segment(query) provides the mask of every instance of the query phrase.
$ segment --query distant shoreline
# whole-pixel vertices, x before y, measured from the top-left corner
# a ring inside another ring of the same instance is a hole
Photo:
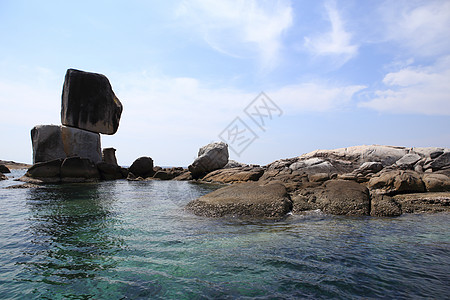
[[[27,169],[31,167],[32,165],[24,163],[20,163],[12,161],[8,161],[0,160],[0,165],[2,164],[6,166],[7,168],[15,170],[18,169]]]

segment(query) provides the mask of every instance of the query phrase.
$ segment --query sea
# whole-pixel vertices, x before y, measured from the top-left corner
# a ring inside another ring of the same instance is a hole
[[[280,220],[251,220],[231,217],[216,219],[195,216],[184,209],[188,202],[222,186],[176,181],[130,181],[122,180],[93,183],[48,185],[35,188],[5,188],[20,183],[12,180],[23,175],[23,170],[13,170],[7,181],[0,181],[0,299],[450,299],[450,213],[408,214],[393,218],[334,216],[312,211],[297,215],[289,215]]]

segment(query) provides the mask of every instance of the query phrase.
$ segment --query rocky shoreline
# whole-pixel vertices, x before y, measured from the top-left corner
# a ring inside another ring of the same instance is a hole
[[[128,169],[104,161],[95,164],[88,160],[77,157],[34,164],[20,180],[28,183],[39,184],[125,179],[132,181],[157,180],[188,180],[205,183],[224,184],[223,188],[192,201],[185,208],[198,216],[214,217],[233,216],[256,218],[282,218],[290,213],[297,214],[312,210],[319,210],[328,214],[341,215],[385,217],[399,216],[404,213],[417,213],[450,212],[450,148],[412,148],[374,145],[368,146],[359,146],[329,150],[318,150],[293,158],[277,160],[265,166],[243,164],[228,160],[228,154],[226,150],[218,165],[216,158],[220,153],[216,148],[227,149],[222,143],[212,143],[199,150],[199,158],[215,149],[208,161],[212,164],[201,163],[202,172],[192,172],[194,167],[190,164],[189,169],[181,168],[162,168],[153,165],[153,160],[149,157],[138,158]]]
[[[83,182],[124,179],[132,181],[149,180],[190,180],[209,183],[221,183],[227,186],[190,202],[185,208],[197,215],[211,217],[234,216],[257,218],[282,218],[291,213],[297,214],[310,210],[320,210],[327,214],[387,217],[398,216],[404,213],[450,212],[450,148],[427,147],[415,148],[375,145],[356,146],[331,150],[317,150],[297,157],[277,160],[265,166],[248,165],[229,160],[228,145],[222,142],[208,144],[199,149],[198,156],[187,169],[178,167],[170,168],[155,167],[152,157],[140,157],[128,168],[121,167],[117,162],[114,148],[101,149],[101,134],[116,134],[123,108],[121,103],[114,93],[105,75],[69,69],[65,76],[61,106],[61,125],[37,125],[31,131],[33,150],[33,166],[20,165],[29,169],[20,180],[32,184]],[[8,179],[1,172],[0,180]]]

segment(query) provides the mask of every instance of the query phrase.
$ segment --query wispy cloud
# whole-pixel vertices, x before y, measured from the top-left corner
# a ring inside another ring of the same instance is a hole
[[[343,64],[358,54],[358,45],[352,43],[352,34],[345,29],[345,23],[336,7],[336,3],[332,1],[326,3],[324,7],[326,11],[328,20],[329,20],[331,27],[329,31],[315,36],[308,36],[304,38],[304,45],[312,54],[320,56],[333,56],[338,60],[341,65]]]
[[[391,113],[409,113],[433,115],[450,115],[450,56],[438,60],[434,65],[425,67],[408,67],[395,72],[389,73],[384,77],[383,82],[386,88],[375,91],[371,100],[361,103],[360,106],[364,107],[368,107],[379,111]]]
[[[416,56],[429,56],[447,54],[450,49],[450,1],[430,1],[388,1],[380,6],[381,13],[385,26],[384,30],[385,38],[396,42],[404,49],[406,49]]]
[[[179,7],[177,11],[178,16],[192,25],[194,30],[201,33],[205,41],[214,49],[224,54],[235,57],[251,57],[256,54],[259,58],[263,69],[270,70],[278,64],[283,43],[282,44],[283,33],[291,27],[293,18],[290,2],[285,0],[271,1],[241,0],[223,1],[194,0],[196,1],[184,1]]]

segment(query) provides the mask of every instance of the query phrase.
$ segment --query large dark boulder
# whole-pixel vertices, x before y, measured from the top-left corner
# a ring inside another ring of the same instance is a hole
[[[201,197],[191,202],[187,205],[187,209],[197,215],[211,217],[235,216],[255,218],[283,218],[292,208],[292,203],[284,186],[280,183],[273,183],[266,185],[260,185],[256,182],[248,182],[224,187]]]
[[[40,162],[35,164],[27,170],[26,174],[21,179],[22,181],[36,183],[57,183],[61,181],[61,166],[63,162],[63,159],[57,159],[53,160],[44,162]]]
[[[223,142],[217,142],[215,143],[211,143],[199,149],[198,156],[191,165],[188,166],[188,168],[191,173],[193,178],[199,178],[212,171],[223,168],[228,162],[229,155],[228,150],[228,145]]]
[[[97,168],[98,168],[100,174],[100,178],[104,180],[113,180],[126,178],[128,174],[125,175],[122,168],[117,165],[112,164],[104,162],[101,162],[97,164]]]
[[[141,177],[144,178],[153,176],[155,172],[153,168],[153,166],[154,168],[153,159],[149,157],[141,157],[137,159],[136,159],[130,167],[129,172],[133,174],[137,177]]]
[[[31,134],[33,151],[33,163],[45,162],[57,159],[64,159],[68,157],[75,156],[86,158],[96,163],[102,161],[100,136],[99,134],[75,128],[56,125],[37,125],[31,130]]]
[[[89,159],[77,157],[69,157],[64,160],[61,166],[61,178],[62,182],[82,182],[100,179],[100,174],[95,164],[91,161]]]
[[[61,120],[63,125],[79,128],[98,133],[109,134],[114,134],[118,129],[120,119],[123,107],[121,103],[114,93],[107,77],[101,74],[91,73],[73,69],[69,69],[66,74],[63,89],[62,97]]]
[[[7,168],[4,164],[0,164],[0,173],[9,173],[11,172],[8,167]]]
[[[61,165],[63,161],[63,159],[57,159],[49,161],[37,163],[35,164],[27,170],[26,175],[26,176],[34,178],[59,178],[61,174]]]

